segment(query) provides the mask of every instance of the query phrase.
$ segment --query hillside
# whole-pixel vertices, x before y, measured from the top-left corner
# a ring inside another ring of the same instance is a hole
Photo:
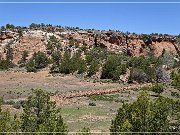
[[[87,30],[76,28],[65,27],[48,25],[43,25],[31,24],[30,27],[12,27],[14,28],[1,29],[0,40],[0,57],[5,59],[6,47],[9,44],[13,50],[13,63],[17,64],[21,57],[23,51],[29,51],[29,59],[33,54],[35,52],[41,51],[47,53],[48,55],[48,51],[46,47],[50,36],[55,36],[59,41],[63,49],[67,48],[73,51],[77,48],[85,46],[90,49],[94,46],[99,46],[103,48],[107,48],[108,51],[116,53],[125,53],[131,56],[142,56],[140,55],[146,56],[150,53],[152,53],[156,56],[160,56],[164,50],[173,53],[171,54],[176,54],[180,52],[177,43],[177,36],[172,36],[165,34],[166,35],[158,34],[153,34],[149,35],[143,34],[140,35],[132,33],[123,33],[123,32],[108,30],[110,31],[91,30]]]
[[[95,133],[104,134],[116,134],[116,132],[125,132],[129,131],[138,132],[146,131],[147,132],[178,133],[180,128],[179,116],[180,108],[180,36],[174,36],[166,34],[139,34],[111,30],[107,31],[90,29],[85,29],[47,25],[43,24],[32,24],[28,27],[17,27],[7,24],[5,29],[2,25],[0,33],[0,117],[0,132],[21,132],[36,132],[46,134],[45,132],[62,132],[59,134],[69,134],[82,131]]]

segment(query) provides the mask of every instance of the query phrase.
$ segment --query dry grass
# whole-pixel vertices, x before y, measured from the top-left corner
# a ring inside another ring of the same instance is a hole
[[[106,84],[89,82],[80,79],[72,75],[68,75],[64,76],[60,75],[53,76],[47,71],[40,71],[36,73],[29,73],[21,71],[15,72],[17,71],[0,71],[0,96],[2,96],[6,99],[10,99],[23,98],[27,96],[31,91],[31,89],[37,89],[37,88],[45,90],[51,92],[57,92],[55,91],[64,92],[78,90],[82,91],[96,89],[111,88],[120,86],[120,84]]]

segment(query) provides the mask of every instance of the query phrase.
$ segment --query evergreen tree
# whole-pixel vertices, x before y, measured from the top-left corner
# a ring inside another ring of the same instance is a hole
[[[172,115],[172,111],[176,108],[172,107],[174,106],[175,102],[170,99],[162,97],[160,97],[154,101],[150,101],[149,94],[143,90],[138,97],[137,101],[136,101],[132,103],[123,104],[123,105],[118,111],[115,118],[112,122],[110,129],[111,134],[121,134],[116,132],[167,132],[172,130],[171,125],[169,119],[176,116],[179,113],[173,114]]]
[[[21,119],[22,123],[21,126],[21,130],[24,132],[62,132],[58,134],[62,134],[61,135],[67,134],[67,127],[64,123],[62,117],[60,113],[60,110],[56,108],[56,106],[55,102],[50,101],[50,95],[47,93],[39,89],[37,90],[35,90],[32,95],[28,97],[27,102],[26,100],[23,106],[23,114],[21,115]]]
[[[91,62],[87,72],[89,77],[95,74],[96,74],[97,70],[98,72],[99,66],[99,65],[97,61],[95,60]]]
[[[9,68],[10,66],[10,61],[6,60],[2,59],[4,60],[0,60],[0,70],[5,70]]]
[[[26,64],[28,55],[28,51],[23,51],[22,56],[19,62],[18,62],[20,65],[20,67],[24,67]]]
[[[35,67],[35,63],[33,59],[31,58],[28,63],[27,62],[25,69],[26,67],[27,72],[36,72],[37,70]]]
[[[48,41],[48,45],[47,43],[46,48],[49,52],[49,54],[51,54],[55,51],[59,51],[61,48],[61,44],[58,39],[54,36],[50,36],[49,40]]]
[[[71,55],[69,52],[65,52],[63,58],[63,59],[60,66],[60,72],[63,73],[67,74],[71,73],[71,67],[70,63]]]
[[[33,58],[35,63],[33,64],[35,64],[35,68],[38,69],[40,69],[45,68],[48,64],[48,59],[45,53],[41,52],[38,52],[34,54]]]
[[[4,98],[0,97],[0,132],[7,132],[9,128],[9,126],[10,126],[8,122],[9,122],[10,118],[10,113],[6,111],[4,112],[3,112],[1,107],[3,103],[3,99]]]
[[[11,61],[13,60],[13,49],[11,48],[11,44],[13,43],[8,43],[6,46],[6,60]]]
[[[156,84],[151,88],[151,92],[152,91],[158,94],[159,97],[161,92],[162,93],[164,91],[164,87],[163,84]]]

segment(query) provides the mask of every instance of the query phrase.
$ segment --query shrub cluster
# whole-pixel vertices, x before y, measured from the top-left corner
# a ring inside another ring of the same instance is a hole
[[[161,92],[162,93],[164,91],[164,87],[163,84],[156,84],[152,87],[151,88],[150,90],[156,93],[158,93],[159,96]]]
[[[173,71],[171,74],[171,75],[172,83],[171,81],[172,87],[173,85],[176,89],[180,90],[180,70],[177,72]]]
[[[10,66],[10,61],[8,60],[3,60],[5,59],[1,60],[0,61],[0,70],[5,70],[9,68]]]
[[[71,58],[71,53],[69,52],[65,52],[65,53],[61,62],[59,68],[60,73],[66,73],[64,74],[75,73],[73,72],[78,71],[79,74],[84,73],[86,70],[86,66],[85,59],[84,61],[81,57],[81,54],[79,53],[74,54]]]
[[[38,53],[34,53],[33,58],[30,59],[26,65],[26,68],[28,72],[35,72],[39,69],[45,68],[48,64],[48,59],[45,53],[41,52],[36,52]]]
[[[111,79],[115,81],[119,80],[120,75],[125,74],[127,69],[127,58],[126,56],[118,55],[108,55],[107,59],[104,65],[103,64],[101,79]]]

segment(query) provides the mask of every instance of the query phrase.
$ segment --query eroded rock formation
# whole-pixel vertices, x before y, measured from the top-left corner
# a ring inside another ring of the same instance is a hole
[[[5,45],[10,44],[13,49],[14,61],[15,65],[20,60],[22,52],[26,50],[29,52],[29,58],[34,52],[41,51],[46,52],[46,46],[48,38],[53,35],[59,39],[63,47],[66,48],[72,47],[70,38],[76,46],[80,46],[85,45],[90,49],[93,45],[102,47],[103,48],[107,48],[109,51],[117,53],[127,53],[128,55],[135,56],[148,55],[149,52],[153,52],[157,56],[161,55],[163,50],[169,51],[174,54],[180,53],[180,50],[176,44],[176,38],[172,36],[158,36],[150,35],[146,37],[142,35],[122,33],[122,32],[107,31],[89,30],[58,28],[54,27],[50,26],[52,27],[31,29],[27,28],[22,30],[22,36],[17,30],[11,31],[1,31],[0,36],[0,58],[5,57]]]

